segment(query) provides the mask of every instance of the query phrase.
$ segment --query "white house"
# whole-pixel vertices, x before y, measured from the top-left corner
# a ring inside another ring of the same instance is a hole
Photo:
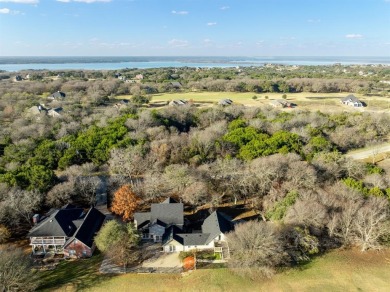
[[[354,95],[351,94],[341,99],[341,103],[354,107],[363,107],[363,103],[354,96]]]

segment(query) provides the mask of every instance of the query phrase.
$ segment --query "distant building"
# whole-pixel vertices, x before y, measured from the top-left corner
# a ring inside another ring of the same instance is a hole
[[[66,94],[60,91],[58,91],[54,93],[49,96],[48,95],[48,99],[55,100],[61,100],[65,98],[66,96]]]
[[[40,105],[29,107],[31,108],[27,109],[27,114],[30,115],[34,116],[39,115],[46,115],[48,110],[48,109],[45,108],[43,104],[42,106],[40,103]]]
[[[172,87],[176,89],[181,89],[182,88],[182,84],[179,82],[173,81],[175,82],[171,82]]]
[[[354,107],[363,107],[363,103],[354,96],[354,95],[351,94],[341,99],[341,103]]]
[[[269,103],[274,107],[279,108],[292,107],[292,104],[291,103],[286,101],[286,100],[279,99],[277,100],[273,100]]]
[[[121,100],[116,103],[115,103],[114,107],[118,109],[126,108],[129,103],[129,100],[123,99]]]
[[[218,105],[227,106],[231,105],[233,102],[231,99],[223,99],[219,101],[218,104]]]
[[[173,101],[169,102],[169,106],[182,106],[187,104],[189,103],[185,100],[171,100]]]
[[[53,108],[48,110],[47,113],[49,116],[54,117],[60,117],[61,115],[62,110],[63,112],[63,108],[61,107],[57,107],[59,108]]]
[[[39,120],[41,116],[45,116],[47,115],[53,117],[60,117],[63,110],[63,108],[62,107],[52,108],[46,108],[44,104],[40,104],[36,106],[33,106],[27,109],[27,116],[33,117],[34,116]]]

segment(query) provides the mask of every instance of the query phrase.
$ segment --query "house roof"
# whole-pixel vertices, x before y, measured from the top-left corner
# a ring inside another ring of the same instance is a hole
[[[234,230],[234,223],[227,216],[220,212],[216,211],[215,211],[209,215],[204,221],[202,225],[202,233],[206,233],[210,234],[208,241],[209,242],[222,233],[226,233],[231,231]]]
[[[181,239],[177,235],[183,231],[178,227],[174,225],[171,226],[169,226],[165,231],[162,238],[162,244],[164,245],[172,240],[176,240],[176,241],[180,242]]]
[[[284,107],[285,105],[286,104],[282,103],[278,100],[273,100],[269,103],[273,106],[278,107]]]
[[[181,88],[182,86],[180,82],[174,81],[175,82],[171,82],[171,85],[176,88]]]
[[[149,212],[144,212],[142,213],[135,213],[134,215],[134,219],[137,223],[137,228],[141,228],[146,225],[146,224],[150,222],[151,217],[151,213]]]
[[[54,93],[49,96],[49,98],[57,99],[58,98],[65,98],[66,96],[66,94],[64,92],[58,91]]]
[[[181,203],[163,203],[159,204],[152,204],[151,207],[151,215],[150,220],[152,222],[156,222],[154,221],[159,220],[163,222],[168,225],[172,224],[177,225],[183,225],[184,221],[183,212],[183,204]]]
[[[210,236],[210,234],[200,233],[194,233],[184,234],[182,230],[176,226],[173,225],[166,229],[166,231],[163,236],[162,241],[163,245],[170,243],[173,239],[184,246],[206,245],[208,243],[208,239]]]
[[[163,203],[165,204],[166,203],[180,203],[174,199],[175,198],[169,197],[162,202]]]
[[[182,100],[178,99],[179,100],[174,100],[169,103],[169,105],[174,106],[172,105],[181,106],[187,104],[187,101],[186,100]]]
[[[218,104],[221,105],[228,106],[226,105],[230,105],[234,102],[230,99],[223,99],[219,101]]]
[[[63,108],[61,107],[57,107],[59,108],[53,108],[49,110],[48,111],[48,115],[53,116],[58,116],[61,114],[59,113],[63,111]]]
[[[151,205],[151,212],[135,213],[134,215],[134,219],[137,223],[137,228],[141,228],[149,223],[153,224],[157,222],[160,226],[177,225],[183,225],[184,221],[183,210],[184,209],[183,204],[178,202],[172,198],[169,197],[161,203],[155,203]]]
[[[210,236],[210,234],[206,233],[192,233],[190,234],[177,234],[177,238],[178,238],[180,243],[185,246],[205,245],[209,243],[210,241],[208,240]]]
[[[89,247],[92,247],[95,234],[99,231],[105,219],[105,215],[101,213],[101,212],[94,208],[91,208],[86,215],[84,220],[76,232],[74,236],[74,238],[79,240]]]
[[[40,113],[45,114],[47,113],[47,109],[43,106],[41,105],[37,105],[39,106],[34,106],[30,107],[27,111],[28,111],[28,113],[35,115],[42,114]]]
[[[343,102],[349,101],[354,102],[361,102],[352,94],[349,95],[341,99]]]
[[[70,237],[74,234],[77,229],[77,225],[73,222],[77,220],[83,218],[85,214],[83,209],[79,208],[75,208],[71,209],[62,209],[53,211],[49,216],[44,219],[31,229],[27,237],[57,236],[61,236]]]

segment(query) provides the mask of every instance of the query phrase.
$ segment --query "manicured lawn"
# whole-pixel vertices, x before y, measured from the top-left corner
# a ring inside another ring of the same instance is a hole
[[[41,284],[38,289],[40,291],[52,291],[56,289],[70,291],[77,291],[92,287],[98,286],[102,282],[107,280],[111,277],[107,275],[101,275],[98,271],[102,261],[103,257],[101,254],[95,254],[92,258],[83,260],[73,261],[63,261],[57,266],[55,270],[49,271],[40,271],[38,272],[40,276]]]
[[[49,281],[41,287],[51,291],[77,291],[114,291],[118,292],[125,291],[390,291],[390,250],[377,252],[373,251],[362,253],[358,250],[338,250],[314,259],[311,263],[294,269],[288,269],[279,273],[269,280],[252,281],[238,277],[226,269],[213,269],[197,270],[183,277],[178,275],[144,274],[129,274],[110,277],[97,274],[98,263],[102,259],[98,257],[83,262],[66,262],[56,270],[52,272],[44,272],[41,279]]]

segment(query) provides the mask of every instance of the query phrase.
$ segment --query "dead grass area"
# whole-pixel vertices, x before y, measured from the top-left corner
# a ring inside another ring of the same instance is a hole
[[[29,240],[27,239],[16,239],[12,238],[5,244],[0,244],[0,249],[5,248],[6,248],[9,246],[22,249],[25,254],[28,255],[32,253],[31,247],[29,244]]]
[[[385,170],[386,173],[389,174],[390,174],[390,158],[387,158],[383,160],[379,162],[378,161],[378,166]]]
[[[382,153],[375,155],[375,158],[371,157],[361,160],[362,161],[368,163],[379,163],[383,161],[388,160],[390,156],[390,152],[384,152],[386,153]]]
[[[298,110],[304,110],[315,111],[319,110],[323,112],[346,111],[356,112],[357,111],[375,111],[390,112],[390,98],[378,96],[371,96],[369,97],[358,94],[353,94],[366,103],[368,107],[362,108],[355,108],[341,104],[339,99],[348,95],[350,93],[316,93],[305,92],[301,93],[287,93],[287,101],[291,102],[297,105],[295,108],[288,108],[282,109],[287,111]],[[184,99],[193,102],[194,105],[200,107],[209,107],[217,104],[219,100],[227,98],[231,99],[236,104],[241,104],[247,106],[256,106],[254,107],[270,106],[270,101],[278,99],[282,99],[283,93],[259,93],[247,92],[243,93],[231,92],[177,92],[175,93],[165,93],[152,95],[152,100],[148,107],[165,107],[169,101],[177,99]],[[119,99],[128,99],[132,97],[127,95],[116,97]],[[256,99],[252,98],[256,95]]]

